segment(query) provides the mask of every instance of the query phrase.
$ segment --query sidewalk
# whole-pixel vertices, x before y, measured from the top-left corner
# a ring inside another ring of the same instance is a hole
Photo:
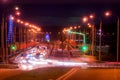
[[[14,69],[18,68],[18,65],[16,64],[0,64],[0,69]]]

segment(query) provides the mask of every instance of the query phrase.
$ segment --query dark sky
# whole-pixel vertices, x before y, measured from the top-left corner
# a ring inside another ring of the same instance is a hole
[[[15,3],[16,5],[16,3],[25,4],[76,4],[77,3],[78,4],[83,3],[81,4],[86,3],[117,3],[120,1],[118,0],[33,0],[35,1],[31,0],[0,0],[5,4],[11,4]]]
[[[4,7],[11,8],[16,5],[20,6],[21,10],[21,18],[33,23],[44,26],[47,25],[54,26],[52,25],[56,26],[61,25],[59,26],[66,24],[64,25],[71,24],[81,24],[81,17],[89,14],[94,13],[96,15],[96,19],[97,21],[98,17],[103,16],[104,11],[109,10],[110,10],[114,13],[113,14],[119,15],[120,13],[120,9],[119,11],[120,5],[120,1],[118,0],[0,0],[3,3],[0,3],[1,10],[3,6]]]

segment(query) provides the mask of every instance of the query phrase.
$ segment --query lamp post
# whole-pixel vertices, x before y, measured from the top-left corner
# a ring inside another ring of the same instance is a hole
[[[92,34],[92,43],[91,47],[92,57],[94,54],[94,44],[95,38],[94,40],[95,34],[95,28],[93,24],[92,26],[89,22],[88,25],[88,26],[92,28],[91,30]],[[94,17],[93,13],[92,15],[91,13],[89,16],[89,19],[93,19]],[[85,16],[83,19],[83,22],[87,22],[88,20],[87,16],[86,18]]]
[[[91,33],[92,37],[91,49],[92,55],[93,57],[94,54],[94,47],[95,35],[95,28],[93,24],[92,26],[89,22],[88,25],[88,27],[91,28],[92,35]]]
[[[101,61],[101,52],[102,40],[102,20],[100,18],[100,28],[99,41],[99,61]]]
[[[116,58],[116,61],[119,62],[119,23],[120,25],[119,20],[119,16],[116,16],[117,20],[117,41],[116,48],[117,46],[117,51],[116,56],[117,54]],[[107,16],[110,16],[111,15],[110,11],[109,11],[105,12],[106,17]]]
[[[119,17],[117,15],[117,63],[119,60]]]
[[[4,52],[5,54],[4,45],[4,30],[5,24],[4,23],[5,21],[4,14],[2,15],[2,19],[1,32],[1,41],[2,53],[2,61],[5,62],[5,55]]]
[[[91,28],[92,26],[92,57],[94,54],[94,48],[95,36],[95,27],[92,23]],[[93,14],[90,14],[89,18],[93,20],[94,16]]]
[[[82,20],[84,23],[88,22],[88,20],[89,18],[85,16],[85,18],[84,16]],[[85,28],[84,29],[84,33],[86,33]],[[85,38],[85,40],[86,40],[86,39]],[[86,44],[86,43],[85,42],[85,44]]]

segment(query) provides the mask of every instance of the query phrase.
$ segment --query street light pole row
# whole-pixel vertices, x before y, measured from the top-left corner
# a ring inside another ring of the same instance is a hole
[[[23,41],[22,36],[24,36],[24,42],[26,41],[27,43],[27,39],[25,39],[25,38],[27,34],[25,30],[28,30],[29,27],[31,30],[31,32],[35,32],[35,34],[40,31],[40,28],[39,28],[32,24],[26,23],[28,22],[23,22],[23,21],[19,19],[15,19],[15,18],[19,18],[18,16],[20,15],[19,8],[20,7],[15,7],[14,10],[16,12],[15,14],[13,13],[15,17],[14,18],[11,14],[9,18],[8,17],[9,13],[11,13],[14,11],[9,10],[10,11],[12,12],[8,12],[8,10],[5,11],[3,11],[2,18],[1,33],[1,37],[2,41],[1,39],[2,46],[1,44],[2,50],[2,61],[6,63],[8,63],[8,58],[9,54],[12,55],[14,55],[14,51],[16,51],[16,50],[15,46],[16,48],[16,43],[19,42],[19,46]],[[16,25],[13,25],[10,26],[12,26],[11,30],[10,27],[8,27],[8,19],[9,21],[9,25],[10,25],[10,20],[12,23],[13,24],[13,20],[14,22],[14,24],[16,23],[15,22],[17,22]],[[16,41],[16,40],[19,36],[19,40]],[[8,42],[8,40],[10,37],[10,42]],[[18,22],[19,23],[20,26],[18,26]],[[23,28],[25,26],[27,27],[25,27],[23,31]],[[18,33],[18,36],[15,35]],[[9,30],[10,32],[10,33],[8,32]],[[13,33],[15,34],[10,34]]]
[[[119,17],[117,15],[117,44],[116,45],[117,49],[117,53],[115,54],[117,54],[116,59],[117,63],[119,60],[119,23],[120,25],[119,21]],[[102,44],[102,19],[100,17],[100,32],[99,36],[100,34],[99,39],[99,61],[101,61],[101,50],[102,46],[101,48]],[[87,22],[89,20],[87,19],[89,18],[85,17],[83,18],[83,22]],[[110,16],[111,15],[110,12],[107,11],[105,14],[105,16]],[[94,39],[92,37],[92,49],[93,47],[93,43]],[[92,14],[90,17],[91,18],[93,18]],[[93,48],[92,50],[92,56],[93,54]],[[93,35],[93,32],[92,33]]]

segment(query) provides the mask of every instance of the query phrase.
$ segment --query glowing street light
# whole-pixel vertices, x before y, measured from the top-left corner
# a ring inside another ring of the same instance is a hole
[[[77,29],[76,25],[75,27],[74,25],[74,29]]]
[[[99,62],[101,59],[101,52],[102,40],[102,19],[100,17],[100,31],[99,40],[100,38],[99,43]],[[111,13],[107,12],[106,11],[105,16],[109,16],[110,14]]]
[[[32,25],[29,25],[29,27],[32,27]]]
[[[16,5],[15,10],[19,10],[19,6],[18,8]]]
[[[95,16],[91,14],[89,17],[91,18],[89,19],[93,19],[94,17]]]
[[[105,11],[105,16],[110,16],[111,14],[108,10],[106,13]]]
[[[92,27],[90,23],[87,24],[90,29]]]
[[[87,22],[88,20],[87,16],[86,18],[85,16],[83,19],[83,22]]]
[[[12,16],[9,18],[12,20],[14,20],[14,17]]]
[[[20,21],[20,19],[17,19],[18,24]]]
[[[70,27],[70,29],[73,29],[73,27]]]
[[[25,22],[21,21],[19,22],[22,24]]]
[[[20,12],[17,11],[16,14],[18,17],[20,14]]]
[[[37,31],[40,31],[42,29],[38,28]]]
[[[25,24],[26,26],[30,24],[28,23],[27,21]]]

